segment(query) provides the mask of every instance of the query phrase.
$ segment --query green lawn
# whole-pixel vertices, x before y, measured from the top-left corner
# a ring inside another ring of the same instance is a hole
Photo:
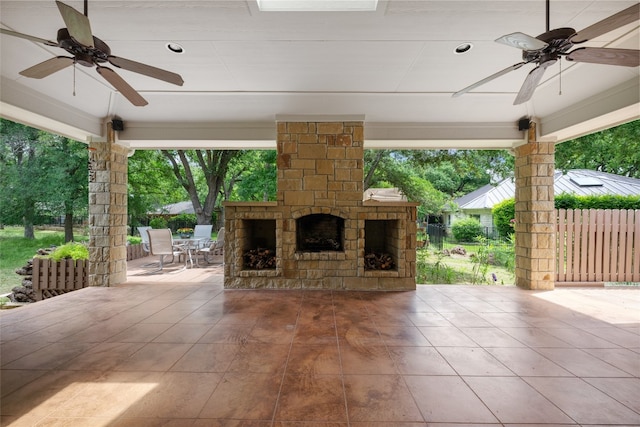
[[[513,271],[502,266],[490,265],[485,264],[484,266],[473,262],[471,255],[477,253],[477,248],[473,248],[467,247],[467,256],[458,255],[444,256],[430,249],[419,249],[417,255],[417,284],[488,284],[511,285],[515,285],[515,276]],[[493,281],[493,273],[497,280]]]
[[[15,227],[5,226],[5,228],[0,230],[0,294],[10,292],[11,288],[20,285],[22,281],[22,276],[16,274],[15,270],[21,267],[30,259],[34,256],[39,248],[46,248],[52,245],[62,245],[64,242],[64,233],[59,231],[47,230],[35,230],[35,239],[27,239],[23,237],[24,231],[23,227]],[[76,233],[75,237],[79,240],[86,240],[87,236],[81,236]]]

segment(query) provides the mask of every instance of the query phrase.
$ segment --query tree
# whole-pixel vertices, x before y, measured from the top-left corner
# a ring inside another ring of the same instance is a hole
[[[148,213],[168,204],[183,201],[186,196],[185,190],[179,185],[166,159],[159,150],[137,150],[128,160],[128,212],[132,228],[143,224],[147,217]]]
[[[65,241],[73,240],[73,219],[76,213],[86,213],[88,204],[87,150],[84,144],[6,120],[0,120],[1,139],[0,156],[0,176],[3,184],[0,188],[0,222],[15,224],[23,223],[25,238],[34,238],[33,230],[34,224],[43,222],[46,217],[65,215]]]
[[[65,217],[65,242],[70,242],[74,240],[73,224],[76,213],[86,215],[88,210],[88,155],[86,145],[57,135],[41,132],[39,142],[48,148],[40,157],[42,166],[46,172],[45,182],[57,184],[58,190],[51,193],[48,201],[55,206],[55,212],[62,212]]]
[[[640,178],[640,119],[632,122],[599,132],[581,137],[574,140],[561,143],[556,146],[555,163],[556,169],[565,171],[572,169],[589,169],[637,178]]]
[[[275,200],[277,189],[277,174],[276,159],[277,155],[275,150],[271,150],[259,151],[253,150],[251,151],[242,151],[230,161],[229,169],[227,175],[224,186],[225,200],[258,201],[264,201]]]
[[[439,214],[446,202],[447,198],[443,193],[434,188],[432,184],[421,176],[420,169],[415,167],[410,161],[405,152],[386,150],[364,150],[365,168],[364,190],[374,187],[397,187],[410,201],[420,202],[419,213],[421,217]]]
[[[39,188],[31,185],[33,176],[29,171],[34,168],[36,160],[36,150],[38,135],[38,130],[3,119],[0,121],[2,141],[2,170],[0,174],[3,183],[2,188],[2,223],[17,224],[21,222],[24,227],[24,238],[34,239],[34,229],[35,204],[38,199]]]
[[[218,197],[221,193],[224,181],[231,159],[238,155],[238,151],[226,150],[162,150],[161,152],[170,164],[172,170],[180,185],[184,188],[193,204],[198,224],[212,224],[213,213]],[[202,177],[206,185],[201,202],[202,197],[198,190],[197,177],[193,169],[196,165],[202,173]]]
[[[491,182],[496,182],[513,174],[514,168],[514,158],[505,150],[419,150],[417,151],[407,151],[406,155],[414,166],[424,169],[424,177],[432,183],[435,188],[453,197],[457,197],[475,190]]]

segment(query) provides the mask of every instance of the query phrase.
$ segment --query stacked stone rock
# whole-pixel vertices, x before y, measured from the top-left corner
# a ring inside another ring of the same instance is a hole
[[[22,284],[11,289],[12,293],[7,297],[13,302],[35,302],[36,300],[32,285],[33,271],[33,259],[29,259],[23,267],[16,269],[16,274],[23,276]],[[38,249],[36,256],[45,256],[51,253],[55,247],[45,248]]]

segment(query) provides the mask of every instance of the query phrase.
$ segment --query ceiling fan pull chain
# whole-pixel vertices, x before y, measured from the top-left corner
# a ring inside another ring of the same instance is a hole
[[[75,98],[76,94],[76,61],[74,61],[73,66],[73,95]]]

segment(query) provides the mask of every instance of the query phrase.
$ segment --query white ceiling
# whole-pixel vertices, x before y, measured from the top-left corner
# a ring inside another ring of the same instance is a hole
[[[506,148],[522,143],[524,136],[517,128],[517,120],[526,116],[536,119],[541,137],[560,141],[640,117],[640,69],[562,61],[562,75],[558,65],[549,68],[531,101],[518,106],[511,105],[533,63],[454,99],[451,94],[522,59],[520,50],[493,42],[501,35],[518,31],[535,36],[545,31],[545,0],[481,1],[379,0],[376,12],[260,12],[255,0],[135,1],[89,0],[89,17],[94,35],[105,41],[115,55],[179,73],[186,83],[180,87],[121,69],[116,71],[150,102],[146,107],[134,107],[92,69],[77,65],[75,75],[72,66],[40,80],[21,77],[18,72],[66,51],[3,34],[0,38],[1,71],[0,114],[5,117],[86,141],[103,137],[105,122],[117,117],[125,121],[125,131],[118,134],[120,142],[133,148],[181,147],[275,147],[275,120],[364,116],[366,147],[411,147]],[[0,1],[0,22],[3,28],[51,40],[64,25],[54,1]],[[579,30],[638,2],[634,0],[551,0],[551,28],[570,26]],[[640,29],[636,22],[588,42],[587,46],[640,48]],[[464,42],[473,42],[474,48],[464,55],[454,55],[454,48]],[[166,42],[178,42],[186,51],[180,55],[167,51]],[[82,0],[66,0],[67,4],[82,12]]]

